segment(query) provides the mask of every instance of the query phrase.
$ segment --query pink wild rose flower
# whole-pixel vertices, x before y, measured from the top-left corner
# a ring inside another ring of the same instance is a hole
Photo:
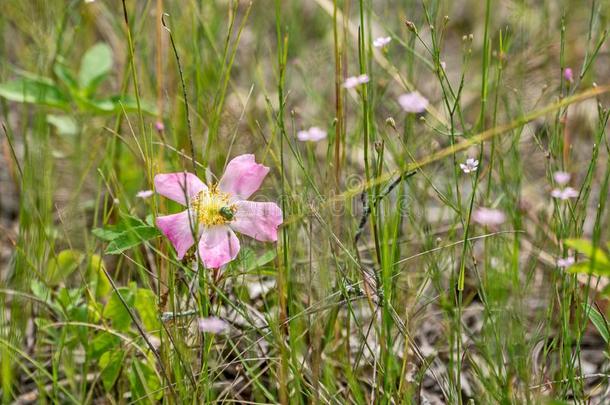
[[[204,265],[209,268],[218,268],[235,259],[240,249],[240,243],[234,232],[241,233],[260,241],[277,241],[277,227],[282,223],[282,211],[275,203],[246,201],[254,192],[258,190],[269,170],[266,166],[256,163],[254,155],[247,154],[236,157],[229,162],[223,175],[218,183],[208,187],[194,174],[186,172],[163,174],[157,174],[154,179],[156,192],[187,207],[187,209],[177,214],[156,217],[156,225],[170,241],[176,250],[178,259],[182,259],[187,251],[197,242],[199,255]]]

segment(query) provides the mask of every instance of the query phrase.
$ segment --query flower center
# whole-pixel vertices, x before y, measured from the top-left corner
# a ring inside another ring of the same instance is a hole
[[[209,188],[211,189],[199,192],[191,201],[191,206],[196,219],[200,223],[207,226],[218,225],[224,224],[233,220],[236,211],[236,207],[234,204],[230,204],[229,195],[219,191],[214,187]]]

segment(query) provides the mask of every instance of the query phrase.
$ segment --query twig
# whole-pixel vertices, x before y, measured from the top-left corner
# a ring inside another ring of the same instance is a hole
[[[132,310],[123,297],[119,291],[114,281],[106,269],[106,268],[102,266],[103,271],[108,280],[117,296],[123,305],[125,309],[134,323],[140,334],[154,355],[158,362],[161,370],[166,380],[166,381],[170,382],[169,375],[166,370],[161,357],[158,351],[150,341],[135,315]],[[176,393],[170,385],[170,390],[174,398],[178,398]]]
[[[197,170],[194,146],[192,135],[191,124],[189,112],[189,106],[183,73],[178,52],[175,43],[172,33],[165,21],[165,17],[170,14],[164,13],[161,18],[162,25],[167,31],[169,35],[170,41],[174,55],[176,60],[178,71],[181,83],[182,89],[185,105],[185,113],[187,124],[187,133],[190,145],[192,162],[194,174],[197,175]]]
[[[600,373],[593,373],[595,374],[590,374],[574,377],[572,377],[576,380],[584,380],[596,378],[610,378],[610,374]],[[559,383],[565,383],[570,381],[571,380],[567,378],[561,380],[549,381],[545,383],[534,385],[529,387],[530,390],[536,389],[548,386]]]
[[[20,165],[14,148],[13,143],[9,135],[8,131],[4,122],[1,123],[2,127],[6,136],[7,142],[9,146],[12,157],[15,164],[19,172],[21,180],[23,180],[23,172]],[[16,180],[13,175],[13,179],[14,181],[16,186],[18,186],[18,182]],[[9,166],[10,169],[13,166]]]
[[[372,207],[377,205],[382,199],[392,192],[395,187],[403,180],[415,175],[418,171],[413,171],[399,176],[390,184],[386,190],[377,197],[372,205],[369,205],[366,196],[365,192],[362,193],[363,211],[357,231],[355,237],[355,243],[357,243],[361,235],[368,220],[368,218],[372,211]]]

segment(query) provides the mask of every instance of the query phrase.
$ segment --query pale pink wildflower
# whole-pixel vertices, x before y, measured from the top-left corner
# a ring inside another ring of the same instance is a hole
[[[575,263],[575,259],[573,256],[569,256],[565,258],[558,258],[557,261],[557,266],[561,268],[567,268],[571,266]]]
[[[305,130],[298,131],[297,135],[297,139],[304,142],[306,141],[317,142],[327,137],[327,132],[320,128],[315,126]]]
[[[143,199],[146,199],[154,195],[154,191],[150,190],[141,190],[143,191],[139,191],[136,195],[136,197]]]
[[[201,332],[205,332],[215,334],[219,334],[228,332],[229,328],[229,324],[225,321],[219,318],[215,317],[209,317],[205,318],[200,318],[198,321],[198,327]]]
[[[156,175],[154,179],[155,188],[158,193],[187,207],[187,209],[177,214],[156,217],[156,225],[171,242],[175,249],[178,259],[182,259],[190,247],[197,243],[199,255],[204,265],[209,268],[217,268],[235,259],[240,249],[240,244],[235,231],[246,235],[260,241],[277,241],[277,229],[282,222],[282,211],[274,202],[245,201],[260,187],[270,168],[256,162],[253,154],[244,154],[236,157],[229,162],[223,175],[218,183],[207,187],[194,173],[182,172]]]
[[[354,88],[362,84],[368,83],[370,79],[368,75],[364,74],[360,74],[362,75],[348,77],[343,84],[343,88],[349,89]]]
[[[387,36],[389,37],[382,37],[376,38],[373,42],[373,46],[377,48],[382,48],[389,44],[391,41],[391,37]]]
[[[163,132],[165,128],[165,127],[162,121],[159,121],[155,122],[155,127],[158,132]]]
[[[423,113],[428,106],[429,101],[418,92],[416,91],[402,95],[398,97],[398,102],[404,111],[410,113]]]
[[[564,79],[570,83],[572,83],[574,79],[573,78],[573,70],[569,67],[564,70]]]
[[[477,170],[479,164],[478,160],[472,158],[468,158],[465,163],[460,163],[460,167],[463,172],[467,174],[468,174]]]
[[[551,195],[554,198],[562,200],[567,200],[569,199],[578,197],[579,193],[578,191],[571,187],[566,187],[562,189],[556,188],[552,190]]]
[[[480,207],[473,212],[472,216],[472,220],[477,223],[484,226],[496,226],[501,224],[505,222],[506,218],[505,214],[500,210],[482,207]]]
[[[553,177],[556,183],[560,185],[564,185],[568,183],[569,182],[571,177],[570,173],[562,171],[558,171],[553,174]]]

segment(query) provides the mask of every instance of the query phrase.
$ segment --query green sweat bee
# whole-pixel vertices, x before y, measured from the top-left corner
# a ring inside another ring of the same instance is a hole
[[[234,209],[229,206],[222,206],[224,207],[220,208],[219,212],[222,217],[228,221],[230,221],[234,219],[235,215]]]

